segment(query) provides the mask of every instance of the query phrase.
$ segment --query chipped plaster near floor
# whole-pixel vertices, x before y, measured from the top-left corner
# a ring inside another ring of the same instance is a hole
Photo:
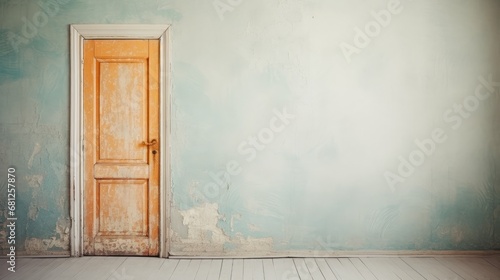
[[[69,250],[69,233],[70,229],[68,220],[59,219],[56,225],[56,236],[49,238],[26,238],[24,245],[24,250],[33,254],[40,252],[46,252],[50,249],[56,249]]]
[[[239,252],[259,252],[268,253],[273,251],[273,238],[261,238],[245,237],[240,233],[236,233],[234,237],[230,237],[221,229],[217,226],[218,220],[224,217],[218,211],[218,203],[206,203],[199,206],[183,211],[179,211],[183,221],[183,225],[187,226],[187,238],[182,238],[174,234],[176,237],[173,241],[177,243],[176,245],[182,252],[198,252],[221,253],[225,253],[225,247],[229,246]],[[241,217],[241,214],[235,214],[234,217]]]

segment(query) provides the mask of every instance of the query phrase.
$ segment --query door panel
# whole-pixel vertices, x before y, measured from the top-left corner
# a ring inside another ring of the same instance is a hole
[[[86,142],[93,147],[85,147],[84,230],[84,255],[146,255],[153,256],[159,254],[159,143],[159,87],[158,83],[159,53],[159,40],[85,40],[84,45],[84,133]]]
[[[147,220],[147,211],[143,211],[148,202],[147,185],[147,180],[97,180],[97,207],[100,214],[97,236],[121,235],[142,236],[147,236],[147,231],[148,227]]]
[[[99,68],[99,90],[97,94],[99,111],[97,126],[99,145],[99,154],[98,162],[104,162],[108,161],[115,162],[139,162],[146,163],[147,159],[147,152],[142,146],[136,145],[146,139],[147,133],[148,114],[147,105],[147,90],[146,86],[147,78],[147,60],[140,61],[130,60],[125,61],[124,60],[98,60],[97,65]]]

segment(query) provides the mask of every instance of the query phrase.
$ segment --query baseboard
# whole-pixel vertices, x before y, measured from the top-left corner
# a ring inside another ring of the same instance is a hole
[[[318,258],[335,258],[358,257],[459,257],[482,256],[500,256],[500,250],[427,250],[415,251],[411,250],[391,251],[383,251],[376,250],[372,251],[344,251],[322,252],[320,253],[316,251],[292,251],[281,253],[276,252],[272,253],[230,253],[218,254],[203,252],[170,252],[169,258],[191,258],[208,258],[212,259],[235,258]]]
[[[473,256],[478,257],[496,256],[500,257],[500,250],[419,250],[383,251],[375,250],[373,251],[336,251],[319,253],[316,251],[302,251],[274,252],[264,252],[254,253],[248,252],[244,253],[240,252],[234,253],[223,253],[223,254],[211,252],[170,252],[168,258],[177,259],[251,259],[256,258],[260,259],[267,258],[344,258],[353,257],[358,258],[362,257],[366,258],[375,257],[385,257],[389,258],[394,257],[471,257]],[[16,252],[16,258],[66,258],[71,257],[68,252],[51,254],[46,252],[40,255],[28,254],[22,254],[26,252]],[[7,259],[7,255],[0,255],[0,259]]]
[[[63,254],[65,255],[59,254],[51,254],[35,255],[31,254],[29,255],[27,254],[21,255],[17,253],[16,254],[16,259],[27,258],[67,258],[71,257],[70,254]],[[5,255],[1,255],[0,258],[1,259],[7,259],[9,258]]]

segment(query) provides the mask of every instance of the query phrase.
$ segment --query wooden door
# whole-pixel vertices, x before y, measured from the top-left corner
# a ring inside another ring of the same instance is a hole
[[[85,139],[84,188],[84,255],[144,255],[155,256],[159,255],[159,150],[160,146],[159,129],[159,40],[84,40],[84,135]]]

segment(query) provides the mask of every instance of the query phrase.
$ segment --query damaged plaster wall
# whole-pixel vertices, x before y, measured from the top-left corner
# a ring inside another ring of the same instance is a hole
[[[48,0],[32,1],[4,0],[0,3],[0,228],[0,239],[6,236],[6,170],[10,166],[17,168],[17,245],[20,254],[67,254],[69,250],[69,103],[69,23],[168,23],[172,25],[172,152],[171,253],[177,255],[241,255],[286,254],[294,252],[392,250],[479,250],[500,248],[500,109],[499,89],[495,81],[500,81],[500,2],[493,0],[440,1],[380,0],[300,0],[210,1]],[[474,99],[476,88],[481,85],[480,95]]]
[[[265,238],[256,238],[245,236],[240,232],[233,236],[228,236],[218,225],[219,221],[225,221],[226,217],[219,212],[217,203],[205,203],[196,207],[183,211],[179,211],[179,214],[182,218],[182,224],[186,229],[186,234],[182,235],[175,231],[172,232],[171,241],[175,248],[181,248],[183,252],[197,253],[201,252],[211,254],[220,254],[226,251],[232,251],[256,255],[266,255],[273,251],[273,239],[269,237]]]

